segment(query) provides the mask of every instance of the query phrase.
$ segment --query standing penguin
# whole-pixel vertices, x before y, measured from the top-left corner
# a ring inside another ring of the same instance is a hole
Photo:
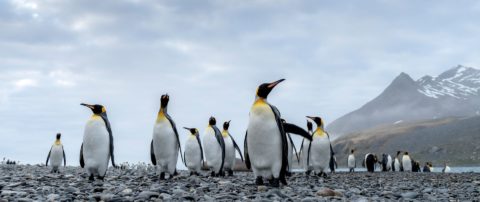
[[[356,162],[355,158],[354,149],[351,149],[351,151],[349,155],[348,154],[347,165],[349,169],[349,172],[354,172],[354,170],[356,167]]]
[[[57,133],[56,138],[56,140],[52,146],[47,157],[46,164],[44,165],[48,166],[49,159],[51,159],[51,161],[50,163],[52,167],[51,173],[59,173],[59,167],[61,166],[62,160],[63,158],[64,168],[66,165],[66,159],[65,154],[61,140],[60,142],[61,134],[59,133]]]
[[[404,154],[402,158],[402,161],[403,171],[407,172],[411,172],[412,170],[412,161],[410,157],[409,156],[408,152],[404,152]]]
[[[216,120],[214,117],[210,117],[209,124],[206,129],[204,133],[203,142],[205,150],[205,157],[207,166],[211,171],[211,177],[218,176],[224,176],[223,168],[225,161],[225,144],[224,139],[220,131],[216,126]]]
[[[180,144],[179,136],[176,127],[175,123],[172,119],[167,112],[167,108],[169,100],[168,94],[164,94],[166,95],[162,95],[160,100],[161,104],[154,127],[153,132],[153,137],[150,146],[151,163],[156,166],[157,170],[160,174],[160,178],[161,180],[165,179],[165,172],[169,173],[171,179],[176,173],[176,167],[179,151],[183,162],[183,159]]]
[[[397,151],[396,157],[395,158],[393,168],[392,166],[393,171],[394,171],[398,172],[403,171],[402,166],[400,162],[400,157],[401,151]]]
[[[384,153],[383,155],[382,153],[382,161],[380,162],[382,167],[382,170],[383,172],[390,171],[392,167],[392,159],[390,155]]]
[[[308,149],[310,142],[309,140],[304,138],[302,141],[301,147],[300,149],[303,166],[304,169],[306,174],[309,175],[312,169],[310,165],[307,164],[308,153]],[[308,121],[307,120],[307,126],[308,132],[312,137],[313,133],[313,127],[312,122]]]
[[[285,133],[293,133],[301,135],[311,140],[311,136],[303,129],[295,125],[281,122],[281,114],[277,108],[267,102],[267,97],[274,87],[285,79],[282,79],[274,82],[261,84],[257,89],[255,100],[253,105],[250,110],[248,128],[245,137],[244,147],[245,157],[245,161],[247,168],[252,168],[255,177],[257,185],[263,185],[263,178],[270,179],[270,184],[275,187],[279,187],[281,182],[287,184],[285,176],[288,164],[288,141]]]
[[[326,176],[326,171],[329,167],[330,161],[332,155],[331,152],[332,152],[330,142],[327,134],[322,127],[324,127],[322,119],[319,117],[306,116],[311,119],[316,123],[317,127],[313,135],[312,140],[309,145],[307,161],[308,164],[311,165],[315,173],[320,176]]]
[[[190,135],[187,139],[185,146],[184,157],[185,166],[189,169],[190,173],[190,175],[196,175],[198,176],[202,166],[203,162],[203,150],[199,135],[199,131],[195,128],[187,128],[185,127],[183,128],[190,131]]]
[[[377,155],[371,153],[367,153],[369,154],[366,154],[363,165],[366,166],[368,172],[374,172],[375,170],[375,166],[378,161]]]
[[[225,144],[225,157],[224,170],[229,173],[228,174],[229,176],[233,176],[233,168],[235,164],[236,157],[235,156],[235,151],[236,149],[240,156],[242,161],[244,161],[243,156],[238,145],[235,141],[231,135],[228,130],[230,122],[231,121],[226,121],[228,122],[224,122],[223,127],[222,136],[224,140]]]
[[[91,109],[93,113],[92,116],[86,124],[84,133],[83,142],[80,151],[80,166],[85,169],[89,177],[89,181],[93,181],[96,175],[99,180],[104,180],[108,166],[109,159],[111,159],[112,164],[115,168],[116,166],[114,159],[114,148],[112,131],[110,126],[105,107],[101,105],[91,105],[82,103],[82,105]]]
[[[442,168],[442,173],[449,173],[451,170],[449,166],[448,166],[446,162],[444,164],[443,170]]]

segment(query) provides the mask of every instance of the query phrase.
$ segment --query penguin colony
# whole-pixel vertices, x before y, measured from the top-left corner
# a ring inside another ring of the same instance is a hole
[[[209,168],[212,177],[232,175],[237,152],[247,167],[253,171],[256,185],[263,185],[267,179],[270,186],[277,187],[288,184],[286,178],[291,175],[294,153],[299,164],[303,167],[306,175],[314,174],[320,176],[327,176],[327,170],[334,172],[337,166],[329,135],[325,130],[323,120],[317,116],[306,116],[317,125],[314,131],[311,121],[307,121],[307,131],[300,127],[285,121],[281,116],[280,110],[266,100],[273,88],[285,80],[281,79],[274,82],[261,84],[257,89],[255,99],[250,109],[248,126],[244,137],[244,153],[243,156],[237,143],[229,132],[230,121],[224,122],[222,132],[216,127],[217,122],[214,117],[210,117],[201,141],[199,129],[195,128],[183,127],[189,133],[183,153],[176,125],[172,117],[167,112],[170,95],[162,95],[160,99],[160,106],[154,126],[150,149],[151,162],[160,180],[165,180],[168,173],[169,179],[179,174],[176,169],[178,154],[191,175],[199,175],[202,167]],[[101,180],[105,178],[110,160],[113,167],[123,169],[129,164],[116,165],[114,158],[114,141],[112,132],[105,107],[98,104],[82,104],[81,105],[91,109],[92,115],[85,125],[83,140],[80,150],[80,165],[85,171],[90,181],[97,179]],[[383,171],[420,171],[420,164],[410,158],[407,151],[400,160],[400,150],[394,160],[388,154],[383,154],[380,162],[375,154],[367,154],[362,164],[367,167],[369,172],[373,172],[377,162],[381,164]],[[46,166],[50,165],[53,173],[58,173],[62,163],[66,167],[66,156],[58,132],[55,142],[51,147],[46,160]],[[350,172],[354,172],[356,167],[354,151],[352,148],[347,164]],[[303,138],[299,153],[295,147],[291,135],[298,135]],[[423,170],[427,172],[432,171],[432,164],[426,164]],[[444,172],[449,172],[450,168],[445,164]]]

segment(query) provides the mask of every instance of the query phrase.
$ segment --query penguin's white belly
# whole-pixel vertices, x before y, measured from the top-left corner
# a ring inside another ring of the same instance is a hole
[[[201,155],[203,155],[201,152],[200,147],[195,137],[189,137],[186,143],[185,150],[185,159],[187,167],[190,171],[199,171],[201,167]]]
[[[303,166],[303,167],[305,170],[309,170],[309,166],[307,164],[308,153],[308,149],[310,142],[309,140],[305,139],[303,145],[302,152],[301,150],[302,156],[301,155]]]
[[[50,156],[50,165],[54,167],[58,167],[61,166],[63,158],[63,152],[62,145],[54,145],[53,147],[52,145]]]
[[[398,172],[400,171],[400,163],[397,157],[396,157],[394,161],[395,171]]]
[[[222,160],[222,149],[216,138],[214,134],[214,133],[205,133],[203,141],[204,145],[205,159],[208,167],[217,173],[220,172]],[[213,132],[213,129],[210,128],[206,130],[212,130]]]
[[[387,170],[391,170],[392,160],[391,156],[389,155],[388,154],[387,161],[387,167],[386,165],[387,169]]]
[[[329,168],[330,154],[330,145],[326,135],[325,135],[321,137],[314,137],[311,147],[311,151],[310,156],[311,165],[316,172],[324,172],[325,169]]]
[[[167,118],[162,121],[156,123],[154,127],[153,138],[154,151],[157,163],[160,169],[160,172],[166,172],[168,171],[171,175],[175,170],[178,157],[178,143],[173,128]]]
[[[278,179],[282,165],[282,138],[274,115],[269,106],[265,105],[261,110],[252,110],[250,113],[249,123],[247,131],[248,133],[247,139],[248,151],[252,167],[253,170],[256,176],[262,176],[268,178],[273,176]]]
[[[444,173],[449,173],[451,170],[449,166],[445,166],[443,170]]]
[[[94,119],[87,122],[86,126],[83,141],[83,155],[86,169],[88,174],[96,174],[102,176],[104,175],[108,167],[109,155],[109,134],[105,125],[105,122],[101,119]]]
[[[412,167],[411,160],[409,157],[404,156],[402,159],[402,163],[403,165],[404,171],[412,171]]]
[[[351,153],[348,157],[348,162],[347,160],[348,164],[348,168],[355,168],[355,156],[352,154]]]
[[[225,150],[226,154],[225,155],[225,159],[224,168],[227,169],[232,169],[234,165],[235,159],[235,150],[232,139],[229,137],[225,138],[224,137],[225,145]]]

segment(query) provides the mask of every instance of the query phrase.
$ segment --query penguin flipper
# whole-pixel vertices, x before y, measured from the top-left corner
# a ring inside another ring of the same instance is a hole
[[[248,169],[251,169],[251,163],[249,157],[248,150],[247,139],[248,131],[246,131],[244,143],[244,152],[245,160],[245,164]]]
[[[212,126],[212,128],[213,128],[215,132],[215,136],[218,142],[221,147],[222,151],[222,159],[221,166],[219,172],[219,173],[223,170],[225,157],[225,143],[222,135],[220,131],[216,126]]]
[[[242,161],[244,161],[244,159],[240,149],[238,145],[235,141],[231,134],[229,132],[228,134],[230,137],[232,141],[235,148],[240,156]]]
[[[203,162],[204,161],[203,150],[203,149],[199,135],[196,135],[196,137],[200,150],[201,161]]]
[[[153,165],[156,165],[156,159],[154,151],[153,140],[151,142],[150,149],[150,153],[151,161]]]
[[[48,166],[48,162],[51,154],[51,150],[53,146],[52,146],[49,152],[47,157],[45,166]]]
[[[64,161],[64,168],[66,165],[66,157],[65,152],[62,144],[63,159]]]
[[[307,166],[308,168],[310,164],[309,164],[311,149],[311,145],[313,141],[310,141],[309,143],[307,157]]]
[[[280,111],[274,106],[270,104],[269,104],[274,114],[281,137],[280,137],[282,141],[282,164],[279,176],[279,181],[286,185],[287,185],[286,178],[286,173],[288,165],[288,144],[284,127],[285,124],[282,123]]]
[[[107,130],[109,134],[109,151],[112,164],[113,167],[117,167],[116,166],[114,159],[114,151],[113,136],[110,123],[109,122],[108,118],[106,113],[103,113],[100,115],[103,120],[104,120]]]
[[[166,112],[165,115],[167,119],[168,119],[172,127],[176,137],[180,153],[181,160],[185,163],[185,161],[181,154],[183,153],[182,151],[180,142],[178,133],[175,122],[173,120]]]
[[[299,135],[311,141],[312,140],[312,136],[306,131],[302,128],[293,124],[289,123],[283,123],[283,127],[285,132],[294,134]]]
[[[82,142],[80,153],[80,165],[83,169],[85,164],[85,162],[84,164],[83,151],[83,144]]]

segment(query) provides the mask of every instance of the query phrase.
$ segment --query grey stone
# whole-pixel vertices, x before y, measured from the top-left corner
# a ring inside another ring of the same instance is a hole
[[[419,194],[415,192],[405,192],[407,193],[402,193],[401,196],[402,198],[411,199],[417,198]]]
[[[136,197],[143,199],[158,198],[160,194],[157,192],[147,191],[143,191]]]

